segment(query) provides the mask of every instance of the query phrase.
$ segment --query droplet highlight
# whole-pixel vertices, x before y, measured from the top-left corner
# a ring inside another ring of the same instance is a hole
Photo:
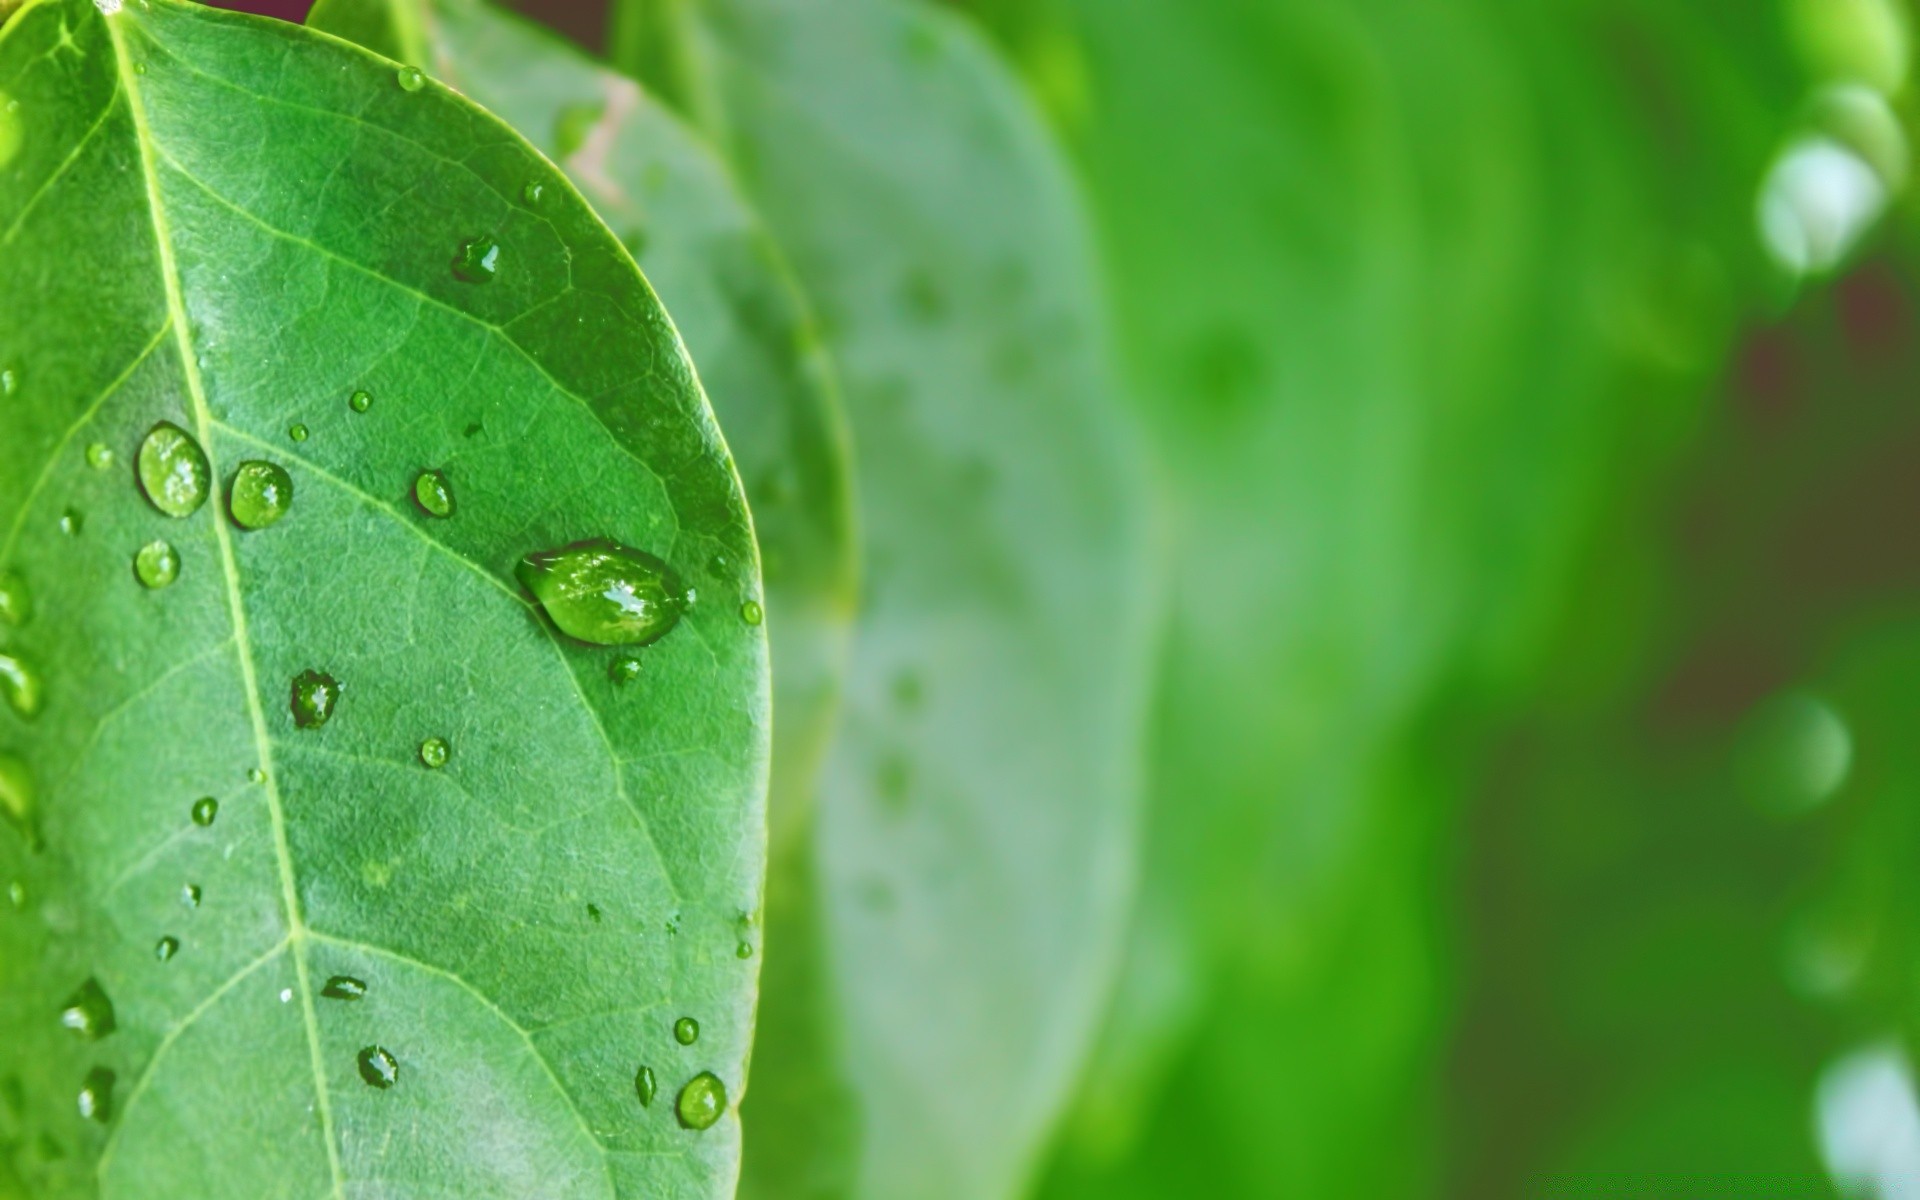
[[[63,534],[70,537],[79,537],[84,530],[85,522],[85,514],[75,509],[69,508],[61,516],[58,523],[58,527]]]
[[[96,1066],[87,1073],[77,1098],[77,1109],[81,1117],[103,1125],[109,1123],[112,1117],[114,1090],[118,1078],[111,1069]]]
[[[137,580],[145,587],[151,590],[163,589],[175,582],[179,575],[181,563],[178,553],[171,544],[163,540],[156,540],[142,547],[135,555],[134,569]]]
[[[369,410],[373,402],[372,394],[365,390],[357,390],[349,397],[349,408],[356,413],[364,414]]]
[[[12,571],[0,571],[0,622],[17,627],[25,624],[32,614],[31,593],[23,577]]]
[[[0,653],[0,692],[17,715],[30,720],[36,717],[43,707],[44,693],[40,677],[22,658],[6,653]]]
[[[205,503],[211,487],[211,472],[207,457],[197,441],[184,430],[168,421],[155,424],[144,439],[137,454],[137,476],[150,502],[164,514],[177,518],[188,517]]]
[[[182,903],[191,908],[199,908],[203,898],[203,891],[200,885],[190,883],[183,886],[181,893]]]
[[[436,470],[423,470],[417,475],[412,492],[416,502],[422,510],[432,517],[443,519],[451,517],[455,510],[455,501],[450,484],[444,473]]]
[[[391,1088],[397,1083],[399,1069],[397,1061],[389,1051],[377,1045],[371,1045],[362,1049],[357,1056],[359,1074],[365,1083],[374,1088],[383,1090]]]
[[[115,458],[114,451],[104,443],[95,442],[88,446],[86,453],[86,460],[89,467],[97,471],[103,471],[108,469],[113,465]]]
[[[213,797],[203,797],[192,805],[190,812],[191,819],[195,825],[205,828],[213,825],[219,812],[219,801]]]
[[[86,1041],[97,1041],[111,1034],[117,1026],[114,1008],[109,997],[97,979],[89,977],[68,999],[60,1012],[60,1023]]]
[[[229,490],[229,510],[235,523],[248,531],[257,531],[275,524],[287,514],[293,500],[293,483],[287,472],[277,464],[255,460],[242,463],[238,469]]]
[[[760,626],[764,620],[764,609],[758,601],[748,600],[741,605],[741,613],[742,619],[748,626]]]
[[[322,986],[321,995],[329,999],[352,1002],[362,999],[367,991],[367,984],[358,978],[345,975],[334,975]]]
[[[430,769],[439,769],[446,766],[450,758],[450,745],[444,738],[435,737],[426,740],[420,745],[419,754],[421,762]]]
[[[490,236],[482,235],[468,240],[462,244],[452,263],[452,271],[456,277],[466,282],[479,284],[489,282],[494,278],[498,268],[501,249],[497,240]]]
[[[640,1103],[644,1107],[649,1107],[657,1094],[657,1081],[654,1073],[650,1067],[640,1066],[635,1077],[635,1090]]]
[[[301,673],[292,681],[290,708],[296,727],[308,730],[324,726],[332,717],[343,689],[338,680],[326,673],[311,669]]]
[[[41,847],[37,809],[37,793],[33,776],[24,762],[10,755],[0,753],[0,816],[22,836],[29,850],[37,850]]]
[[[179,940],[171,936],[164,936],[157,941],[154,951],[156,959],[161,962],[168,962],[178,953],[180,946]]]
[[[396,71],[396,77],[398,84],[403,91],[413,93],[420,91],[425,85],[425,76],[421,70],[412,66],[403,66]]]
[[[609,679],[617,685],[624,686],[638,679],[642,672],[642,659],[638,654],[626,653],[618,656],[609,664]]]
[[[675,1040],[684,1046],[690,1046],[697,1041],[699,1034],[699,1023],[692,1017],[682,1017],[675,1021],[673,1028],[673,1033]]]
[[[288,435],[291,440],[297,443],[303,442],[308,439],[310,432],[307,426],[301,423],[296,423],[290,427]]]
[[[701,1131],[711,1128],[725,1112],[727,1103],[726,1088],[718,1077],[711,1072],[702,1072],[689,1081],[683,1088],[676,1102],[676,1114],[681,1124],[688,1129]]]
[[[677,623],[689,603],[677,577],[664,560],[605,538],[574,543],[560,549],[528,554],[516,568],[516,577],[533,594],[554,624],[566,635],[594,645],[645,645],[665,636]]]

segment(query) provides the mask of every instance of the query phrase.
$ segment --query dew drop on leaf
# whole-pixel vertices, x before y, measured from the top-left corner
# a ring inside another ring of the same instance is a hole
[[[304,423],[296,423],[289,428],[289,438],[296,443],[303,442],[309,437],[309,429]]]
[[[260,530],[272,525],[284,517],[290,508],[294,487],[288,473],[277,464],[255,460],[242,463],[237,471],[229,491],[229,509],[235,523],[247,530]]]
[[[500,254],[500,245],[491,235],[482,235],[470,239],[462,244],[452,264],[452,271],[457,278],[470,283],[486,283],[491,281],[497,272]]]
[[[436,737],[425,740],[420,746],[419,755],[421,762],[430,769],[438,769],[446,766],[450,758],[450,746],[446,739]]]
[[[0,754],[0,815],[21,834],[30,850],[38,850],[40,846],[37,805],[37,795],[32,775],[24,762],[9,755]]]
[[[635,1088],[639,1101],[643,1107],[649,1107],[657,1094],[657,1083],[655,1075],[650,1067],[643,1066],[638,1069],[635,1078]]]
[[[370,409],[373,399],[371,393],[365,390],[357,390],[350,395],[349,406],[354,412],[364,414]]]
[[[741,607],[741,617],[748,626],[758,626],[762,624],[764,619],[764,611],[760,603],[754,600],[746,600]]]
[[[334,677],[323,672],[309,669],[296,676],[292,682],[290,707],[296,727],[303,729],[314,729],[325,725],[333,714],[343,687]]]
[[[689,1081],[682,1089],[676,1103],[676,1113],[681,1125],[692,1130],[705,1130],[713,1126],[725,1111],[727,1100],[725,1085],[711,1072],[702,1072]]]
[[[205,503],[210,489],[210,467],[203,449],[186,431],[168,421],[155,424],[144,439],[137,454],[137,474],[144,491],[154,506],[167,515],[178,518],[189,516]]]
[[[555,550],[528,554],[516,568],[516,575],[562,632],[580,641],[598,645],[645,645],[665,636],[676,625],[688,603],[678,579],[665,562],[652,555],[606,539],[592,539]]]
[[[444,519],[452,516],[455,510],[455,503],[450,484],[443,472],[432,470],[422,470],[416,478],[413,490],[415,501],[429,516]]]
[[[201,905],[203,897],[203,891],[199,884],[190,883],[183,886],[181,893],[182,903],[191,908],[197,908]]]
[[[85,1077],[77,1099],[77,1108],[81,1117],[102,1124],[108,1123],[112,1115],[114,1089],[117,1077],[112,1070],[102,1067],[93,1067]]]
[[[136,552],[134,563],[136,577],[141,584],[149,589],[159,589],[169,586],[179,577],[180,559],[174,547],[164,540],[157,540],[149,543]]]
[[[258,767],[247,770],[246,777],[248,782],[257,785],[265,784],[267,778],[266,773]]]
[[[212,797],[203,797],[192,805],[190,812],[191,818],[194,824],[201,827],[210,827],[216,820],[219,809],[218,800]]]
[[[540,180],[530,180],[523,187],[521,195],[524,203],[531,207],[536,207],[541,203],[544,193],[544,186]]]
[[[12,367],[0,368],[0,396],[12,396],[17,392],[19,385],[19,373],[17,369]]]
[[[625,653],[616,657],[609,665],[609,678],[617,685],[623,686],[639,678],[642,672],[642,659],[637,653]]]
[[[7,891],[8,899],[12,907],[17,911],[23,910],[26,906],[27,892],[23,883],[17,880],[9,883]]]
[[[76,509],[68,508],[62,515],[59,521],[59,528],[62,533],[70,537],[77,537],[83,532],[85,523],[85,515]]]
[[[421,70],[412,66],[402,66],[396,73],[397,81],[402,90],[411,93],[420,91],[425,83],[425,76]]]
[[[699,1023],[692,1017],[682,1017],[675,1021],[673,1028],[673,1034],[677,1042],[684,1046],[690,1046],[697,1041],[699,1034]]]
[[[12,571],[0,571],[0,622],[17,627],[25,624],[32,612],[31,594],[23,577]]]
[[[39,674],[23,660],[0,651],[0,695],[4,695],[10,707],[22,718],[31,719],[37,716],[43,705],[44,694]]]
[[[86,460],[89,466],[96,471],[105,470],[112,466],[115,456],[110,447],[103,443],[96,442],[89,445],[86,451]]]
[[[366,983],[355,977],[344,975],[333,975],[321,989],[321,995],[326,998],[343,1001],[357,1001],[365,996],[367,989]]]
[[[742,960],[751,959],[753,952],[752,944],[742,939],[738,944],[736,948],[736,957]]]
[[[177,938],[170,936],[162,936],[155,945],[155,958],[162,962],[170,961],[178,952],[180,944]]]
[[[364,1047],[359,1053],[357,1059],[359,1073],[365,1083],[374,1088],[384,1090],[394,1086],[398,1077],[398,1064],[392,1053],[377,1045]]]
[[[116,1027],[115,1011],[110,999],[97,979],[89,977],[65,1002],[60,1015],[61,1024],[86,1041],[97,1041],[112,1033]]]

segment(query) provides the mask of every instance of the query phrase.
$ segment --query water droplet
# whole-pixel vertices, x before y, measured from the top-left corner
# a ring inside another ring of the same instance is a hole
[[[724,553],[715,553],[709,561],[708,565],[710,572],[719,575],[725,573],[729,565],[729,561]]]
[[[170,936],[164,936],[156,943],[154,952],[156,959],[162,962],[170,961],[178,952],[180,945],[178,938]]]
[[[87,1041],[97,1041],[114,1032],[116,1025],[114,1008],[104,989],[95,978],[88,978],[66,1002],[60,1015],[61,1024]]]
[[[419,755],[421,762],[430,769],[438,769],[446,766],[450,757],[450,745],[444,738],[433,737],[420,744]]]
[[[156,540],[144,546],[135,554],[134,567],[137,580],[148,589],[160,589],[172,584],[178,577],[181,564],[177,551],[165,540]]]
[[[530,180],[523,186],[522,193],[523,202],[531,207],[536,207],[541,203],[544,193],[544,184],[538,180]]]
[[[93,470],[106,470],[112,466],[115,458],[114,451],[104,443],[97,442],[90,444],[86,451],[86,461]]]
[[[401,66],[396,73],[397,81],[402,90],[411,93],[420,91],[425,83],[425,76],[421,70],[412,66]]]
[[[1809,693],[1792,691],[1767,699],[1748,716],[1739,735],[1734,765],[1737,783],[1752,804],[1782,814],[1804,813],[1827,801],[1843,786],[1850,769],[1853,750],[1851,734],[1843,718],[1825,701]]]
[[[19,373],[17,369],[9,367],[0,370],[0,395],[11,396],[19,389]]]
[[[273,463],[255,460],[242,463],[237,471],[229,491],[229,509],[235,523],[247,530],[260,530],[272,525],[284,517],[291,506],[293,494],[292,480],[283,468]]]
[[[416,478],[413,490],[415,500],[422,510],[430,516],[443,519],[452,516],[455,510],[455,502],[449,482],[443,472],[432,470],[422,470]]]
[[[752,600],[746,600],[741,607],[741,617],[748,626],[760,626],[764,619],[764,610],[759,602]]]
[[[134,63],[133,69],[135,74],[143,76],[147,73],[147,64],[143,61]]]
[[[279,994],[279,1001],[284,1004],[291,1003],[294,995],[292,988],[283,988]]]
[[[329,978],[321,990],[321,995],[327,998],[342,1001],[357,1001],[365,996],[367,989],[366,983],[355,977],[343,975],[335,975]]]
[[[516,568],[516,575],[562,632],[582,642],[599,645],[644,645],[665,636],[677,623],[688,602],[673,571],[659,558],[606,539],[593,539],[551,551],[528,554]]]
[[[212,797],[203,797],[192,805],[190,812],[193,823],[201,827],[210,827],[216,819],[219,809],[219,801]]]
[[[457,278],[470,283],[487,283],[494,278],[498,268],[500,253],[500,244],[490,235],[481,235],[464,242],[452,264],[452,271]]]
[[[0,691],[17,714],[26,719],[33,719],[42,708],[44,694],[39,675],[20,658],[0,651]]]
[[[692,1017],[682,1017],[675,1021],[673,1028],[673,1034],[676,1040],[683,1046],[692,1045],[699,1037],[699,1023]]]
[[[200,885],[190,883],[183,886],[181,893],[182,903],[191,908],[199,908],[203,898],[203,891]]]
[[[609,677],[615,684],[623,686],[639,678],[642,672],[642,658],[636,653],[626,653],[618,656],[609,664]]]
[[[0,815],[21,834],[30,850],[38,850],[41,845],[39,831],[36,790],[32,776],[24,762],[9,755],[0,754]]]
[[[736,957],[742,960],[751,959],[753,952],[752,944],[742,939],[738,944],[736,948]]]
[[[248,782],[257,785],[265,784],[267,778],[266,773],[258,767],[247,770],[246,777]]]
[[[84,1118],[105,1125],[112,1117],[113,1098],[116,1076],[112,1070],[102,1067],[95,1067],[87,1073],[77,1098],[78,1113]]]
[[[294,678],[291,687],[291,710],[296,726],[302,729],[314,729],[323,726],[332,716],[343,688],[335,678],[323,672],[309,669]]]
[[[371,407],[373,400],[372,394],[365,390],[357,390],[350,395],[349,406],[355,413],[366,413]]]
[[[596,924],[601,922],[603,918],[602,910],[595,904],[589,903],[586,907],[587,914],[590,920]]]
[[[289,438],[296,443],[307,441],[310,432],[307,426],[302,423],[296,423],[289,428]]]
[[[17,879],[8,884],[7,894],[10,904],[17,911],[25,909],[27,900],[27,891],[24,884]]]
[[[643,1066],[638,1069],[635,1078],[635,1088],[639,1101],[643,1107],[649,1107],[657,1094],[657,1083],[655,1075],[650,1067]]]
[[[384,1090],[394,1086],[398,1077],[398,1063],[390,1052],[376,1044],[362,1048],[357,1057],[359,1074],[369,1086]]]
[[[727,1101],[726,1089],[718,1077],[711,1072],[702,1072],[689,1081],[683,1088],[676,1102],[676,1114],[681,1124],[688,1129],[705,1130],[713,1126],[725,1112]]]
[[[24,625],[31,615],[32,609],[31,594],[22,576],[12,571],[0,571],[0,621],[16,627]]]
[[[69,508],[64,512],[59,521],[59,528],[62,533],[70,537],[77,537],[83,532],[85,523],[85,514],[75,509]]]
[[[209,495],[211,475],[208,460],[200,445],[180,427],[168,422],[155,424],[145,437],[137,454],[137,473],[143,489],[154,506],[169,516],[183,518],[198,510]]]

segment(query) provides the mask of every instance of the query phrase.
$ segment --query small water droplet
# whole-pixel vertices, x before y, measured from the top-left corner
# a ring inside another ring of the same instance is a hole
[[[147,72],[147,64],[143,61],[134,63],[133,68],[135,75],[144,76]]]
[[[77,1099],[77,1108],[81,1117],[105,1125],[111,1120],[116,1076],[112,1070],[102,1067],[93,1067],[85,1077]]]
[[[96,979],[90,977],[68,998],[60,1015],[61,1024],[88,1042],[97,1041],[114,1032],[117,1023],[113,1006],[105,991]]]
[[[369,1086],[383,1090],[393,1087],[398,1081],[398,1063],[391,1053],[377,1044],[362,1048],[357,1057],[359,1074]]]
[[[642,659],[637,653],[624,653],[613,659],[609,666],[609,677],[615,684],[623,686],[639,678],[642,672]]]
[[[544,184],[538,180],[530,180],[523,186],[522,193],[523,202],[531,207],[538,207],[544,197]]]
[[[181,893],[182,903],[191,908],[199,908],[203,898],[203,891],[200,885],[190,883],[183,886]]]
[[[729,565],[729,561],[725,553],[715,553],[708,563],[709,571],[717,575],[725,574]]]
[[[699,1037],[699,1023],[692,1017],[682,1017],[675,1021],[673,1028],[673,1034],[676,1040],[683,1046],[691,1046]]]
[[[156,540],[145,545],[135,554],[134,567],[137,580],[148,589],[158,589],[170,586],[178,577],[181,564],[178,552],[165,540]]]
[[[741,607],[741,618],[749,626],[760,626],[764,619],[764,611],[760,603],[754,600],[746,600]]]
[[[455,501],[449,482],[444,473],[436,470],[423,470],[417,475],[413,490],[414,497],[420,508],[430,516],[443,519],[451,517],[455,510]]]
[[[603,914],[601,909],[596,904],[590,903],[586,907],[587,914],[590,920],[595,923],[600,923],[603,919]]]
[[[0,622],[17,627],[25,624],[32,614],[31,594],[23,577],[12,571],[0,571]]]
[[[527,555],[516,568],[516,575],[562,632],[582,642],[599,645],[645,645],[665,636],[677,623],[688,602],[677,577],[665,562],[649,554],[603,538]]]
[[[299,729],[315,729],[325,725],[332,716],[343,688],[335,678],[323,672],[309,669],[296,676],[291,685],[291,710],[295,724]]]
[[[367,986],[365,982],[355,977],[344,975],[335,975],[330,977],[321,990],[321,995],[327,998],[342,1001],[357,1001],[364,997],[367,991]]]
[[[37,804],[37,794],[33,777],[24,762],[10,755],[0,754],[0,815],[21,834],[29,850],[37,851],[41,848]]]
[[[170,936],[164,936],[156,943],[154,952],[156,959],[162,962],[170,961],[178,952],[181,943],[177,938]]]
[[[201,827],[209,827],[215,822],[219,809],[219,801],[213,797],[203,797],[192,805],[190,812],[193,823]]]
[[[655,1075],[650,1067],[640,1066],[635,1077],[635,1088],[639,1101],[643,1107],[649,1107],[657,1094],[657,1083]]]
[[[348,403],[353,412],[365,414],[370,408],[373,400],[371,393],[365,390],[356,390],[351,395]]]
[[[291,1003],[294,996],[294,991],[290,988],[283,988],[279,994],[279,1001],[283,1004]]]
[[[743,940],[738,943],[736,950],[736,957],[742,960],[751,959],[753,952],[753,946],[748,942]]]
[[[307,441],[310,432],[307,426],[302,423],[296,423],[289,428],[289,438],[296,443]]]
[[[59,521],[59,528],[62,533],[70,537],[78,537],[83,532],[85,523],[85,514],[75,509],[69,508],[62,515]]]
[[[27,902],[27,891],[24,884],[17,879],[8,884],[7,894],[10,904],[17,911],[24,910]]]
[[[277,464],[255,460],[242,463],[238,469],[229,490],[229,509],[235,523],[247,530],[254,531],[273,525],[284,517],[290,508],[293,496],[293,483],[287,472]]]
[[[683,1088],[676,1102],[676,1115],[683,1126],[692,1130],[705,1130],[716,1124],[725,1111],[727,1103],[726,1089],[718,1077],[711,1072],[702,1072],[689,1081]]]
[[[200,445],[184,430],[169,422],[160,422],[151,429],[144,439],[137,454],[137,474],[145,493],[157,509],[171,517],[184,518],[198,510],[209,495],[211,475],[208,460]]]
[[[419,755],[421,762],[430,769],[438,769],[446,766],[450,758],[450,746],[446,739],[437,737],[426,739],[420,746]]]
[[[499,265],[500,245],[492,236],[482,235],[470,239],[462,244],[456,257],[452,263],[452,271],[457,278],[470,283],[487,283],[494,278]]]
[[[256,785],[260,785],[265,783],[267,778],[266,773],[258,767],[248,769],[246,776],[249,783]]]
[[[401,66],[396,73],[397,81],[402,90],[411,93],[420,91],[425,83],[425,76],[421,70],[412,66]]]
[[[104,443],[96,442],[89,445],[86,451],[86,460],[89,466],[96,471],[105,470],[111,467],[115,459],[114,451]]]
[[[39,675],[23,659],[0,651],[0,691],[16,714],[25,719],[31,719],[37,716],[43,706],[44,692]]]
[[[11,396],[17,392],[19,385],[19,373],[17,369],[12,367],[0,369],[0,395]]]

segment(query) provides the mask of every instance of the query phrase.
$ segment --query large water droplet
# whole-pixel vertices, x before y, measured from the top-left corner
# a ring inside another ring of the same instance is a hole
[[[674,1039],[684,1046],[690,1046],[697,1041],[699,1034],[699,1023],[693,1018],[687,1016],[677,1019],[673,1027]]]
[[[203,797],[192,805],[190,815],[193,823],[201,827],[210,827],[216,820],[220,806],[218,800],[213,797]]]
[[[113,1094],[117,1076],[112,1070],[102,1067],[95,1067],[87,1073],[77,1098],[78,1113],[84,1118],[105,1125],[111,1120],[113,1105]]]
[[[105,470],[111,467],[115,458],[114,451],[104,443],[95,442],[87,447],[86,454],[86,460],[89,466],[96,471]]]
[[[272,525],[284,517],[290,508],[293,496],[292,480],[286,471],[277,464],[256,460],[242,463],[236,473],[229,492],[229,508],[234,521],[245,530],[260,530]]]
[[[450,745],[444,738],[435,737],[425,740],[420,747],[419,756],[422,763],[429,768],[436,769],[444,767],[450,759]]]
[[[657,1081],[654,1073],[650,1067],[643,1066],[638,1069],[635,1078],[635,1090],[642,1107],[649,1107],[657,1094]]]
[[[562,632],[580,641],[600,645],[644,645],[665,636],[678,621],[688,602],[676,576],[666,563],[652,555],[606,539],[592,539],[551,551],[528,554],[516,568],[516,574]]]
[[[381,1046],[373,1045],[364,1048],[359,1052],[357,1060],[360,1075],[369,1086],[384,1090],[394,1086],[398,1077],[398,1063],[392,1054]]]
[[[425,77],[422,71],[416,67],[410,66],[401,66],[396,73],[396,79],[402,90],[411,93],[420,91],[424,87]]]
[[[415,499],[422,510],[432,517],[445,519],[452,516],[455,510],[455,502],[451,486],[444,473],[434,470],[422,470],[416,478],[413,490]]]
[[[486,283],[494,279],[499,264],[500,246],[496,239],[487,235],[481,235],[464,242],[452,264],[453,273],[460,279],[470,283]]]
[[[157,941],[154,952],[156,959],[162,962],[170,961],[177,953],[181,945],[177,938],[170,936],[163,936]]]
[[[367,984],[358,978],[344,975],[335,975],[330,978],[321,989],[321,995],[327,998],[342,1001],[356,1001],[364,997],[367,991]]]
[[[42,707],[44,694],[39,675],[20,658],[0,651],[0,692],[19,716],[30,720],[38,715]]]
[[[726,1087],[713,1072],[702,1072],[691,1079],[683,1088],[676,1102],[676,1113],[681,1124],[688,1129],[705,1130],[713,1126],[725,1112],[727,1101]]]
[[[178,577],[181,564],[178,553],[171,544],[163,540],[156,540],[142,547],[136,554],[134,565],[137,580],[148,589],[158,589],[170,586]]]
[[[189,516],[204,504],[209,493],[211,476],[208,460],[200,445],[184,430],[169,422],[160,422],[152,428],[143,441],[137,455],[137,473],[143,489],[154,506],[167,515],[179,518]]]
[[[291,710],[296,727],[303,729],[314,729],[323,726],[332,716],[343,688],[334,677],[316,670],[307,670],[294,678],[291,688]]]
[[[39,850],[40,844],[36,791],[33,778],[25,763],[11,755],[0,754],[0,815],[21,834],[30,850]]]
[[[12,571],[0,571],[0,621],[16,627],[24,625],[31,615],[32,609],[31,594],[23,577]]]
[[[117,1026],[113,1004],[96,978],[88,978],[67,1000],[60,1015],[61,1024],[87,1041],[97,1041],[112,1033]]]
[[[356,413],[366,413],[371,407],[373,400],[371,393],[365,390],[355,390],[349,400],[349,407]]]

